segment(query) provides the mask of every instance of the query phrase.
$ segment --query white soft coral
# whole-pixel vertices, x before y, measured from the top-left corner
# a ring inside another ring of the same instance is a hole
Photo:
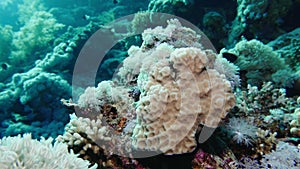
[[[251,146],[256,136],[257,127],[249,123],[249,122],[242,118],[231,118],[229,122],[226,127],[228,129],[229,129],[233,136],[232,140],[239,144],[243,144],[247,146]]]

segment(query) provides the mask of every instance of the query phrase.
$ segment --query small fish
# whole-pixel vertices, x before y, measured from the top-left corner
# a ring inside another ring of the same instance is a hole
[[[222,54],[223,58],[225,58],[230,62],[235,62],[237,59],[238,57],[234,54],[225,52],[223,53]]]
[[[118,0],[113,0],[113,3],[116,4],[118,3]]]
[[[89,20],[91,17],[88,15],[84,15],[82,18],[85,20]]]
[[[6,63],[2,63],[1,66],[2,70],[7,70],[8,69],[8,65]]]

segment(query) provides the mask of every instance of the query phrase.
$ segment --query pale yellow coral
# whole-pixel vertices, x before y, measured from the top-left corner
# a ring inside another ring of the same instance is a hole
[[[210,62],[205,52],[197,48],[179,48],[172,52],[169,58],[165,58],[153,65],[152,71],[149,74],[149,79],[143,90],[142,96],[137,109],[137,125],[133,132],[133,144],[136,148],[145,150],[160,151],[166,154],[180,154],[193,151],[196,146],[195,134],[200,123],[209,127],[217,127],[220,120],[224,118],[230,108],[234,105],[235,101],[234,95],[231,92],[231,88],[230,83],[226,80],[225,76],[220,74],[216,70],[206,68]]]
[[[294,120],[293,119],[290,123],[291,126],[290,133],[299,137],[300,137],[300,108],[296,108],[298,109],[295,109],[294,114],[293,112]]]
[[[115,145],[113,149],[117,150],[121,149],[131,153],[131,146],[136,151],[149,152],[147,151],[161,152],[165,154],[179,154],[191,152],[194,150],[197,144],[195,136],[202,126],[216,128],[221,119],[225,117],[230,108],[234,106],[235,102],[234,96],[231,90],[232,86],[225,76],[226,71],[222,70],[225,65],[215,60],[220,59],[212,50],[203,50],[199,42],[200,36],[193,30],[182,26],[178,20],[173,19],[168,22],[167,28],[158,27],[145,30],[143,34],[143,43],[141,47],[131,47],[128,52],[129,56],[124,61],[123,65],[118,74],[121,80],[121,86],[111,84],[110,90],[100,90],[106,88],[101,81],[96,90],[98,99],[102,100],[111,104],[122,103],[127,110],[132,110],[134,118],[127,122],[135,125],[127,136],[118,140],[118,135],[111,135],[111,139],[110,143]],[[99,125],[95,130],[87,125],[84,131],[93,141],[97,142],[105,139],[105,137],[99,139],[99,136],[107,136],[103,130],[97,134],[99,128],[104,128]],[[138,90],[139,89],[140,95],[139,99],[133,103],[132,99],[125,97],[126,93],[120,91],[124,91],[133,83]],[[127,111],[116,106],[118,114]],[[116,95],[106,94],[115,90],[117,90]],[[126,146],[118,148],[124,143],[129,144],[129,150]],[[137,154],[139,157],[150,155],[146,153]],[[96,98],[92,93],[90,96],[94,99]],[[111,97],[116,96],[116,100]],[[99,97],[104,95],[103,99]],[[206,139],[201,138],[201,141]]]

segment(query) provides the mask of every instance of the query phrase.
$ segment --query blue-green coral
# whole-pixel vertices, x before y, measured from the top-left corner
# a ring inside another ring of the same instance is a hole
[[[249,41],[244,39],[236,44],[234,48],[228,50],[224,49],[221,50],[221,54],[227,52],[234,54],[238,57],[235,63],[240,69],[242,71],[244,71],[247,78],[247,83],[252,85],[261,86],[264,81],[271,81],[275,83],[275,85],[283,87],[292,87],[293,83],[297,78],[297,74],[291,70],[285,62],[285,60],[281,57],[279,53],[275,51],[270,47],[255,39]]]
[[[264,0],[237,0],[237,13],[236,17],[232,23],[231,27],[229,31],[228,40],[227,46],[231,46],[237,43],[242,36],[249,36],[246,38],[263,38],[268,39],[273,38],[277,36],[283,32],[279,27],[281,26],[282,22],[282,18],[287,15],[289,10],[293,4],[292,0],[282,0],[278,1]]]
[[[11,47],[12,46],[13,34],[12,27],[8,25],[4,26],[0,26],[0,39],[1,37],[0,44],[0,62],[6,62],[10,53]]]
[[[22,60],[26,59],[28,61],[32,60],[32,61],[36,60],[39,56],[35,56],[35,52],[38,51],[45,50],[49,46],[50,42],[54,40],[56,32],[61,29],[65,25],[59,24],[51,13],[44,11],[36,11],[33,15],[18,32],[15,33],[13,41],[14,49],[10,57],[14,63],[22,63]]]

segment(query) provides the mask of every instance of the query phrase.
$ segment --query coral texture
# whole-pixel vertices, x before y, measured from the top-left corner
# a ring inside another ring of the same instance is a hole
[[[241,36],[245,35],[246,36],[251,36],[246,38],[261,37],[267,39],[271,39],[279,35],[282,30],[278,29],[282,23],[282,18],[288,14],[288,11],[291,7],[293,2],[290,0],[270,1],[272,0],[237,0],[238,7],[237,8],[237,14],[235,19],[232,23],[231,30],[230,28],[228,39],[228,46],[231,46],[237,43]]]
[[[299,40],[300,32],[300,28],[298,28],[296,29],[291,31],[278,37],[274,40],[268,43],[267,45],[273,48],[277,53],[281,54],[281,57],[285,59],[286,63],[294,70],[300,70],[299,68],[300,66],[300,38]]]
[[[166,28],[159,27],[145,30],[143,34],[143,43],[141,48],[133,47],[129,50],[129,57],[125,59],[124,65],[119,74],[123,77],[133,77],[138,75],[137,84],[142,92],[137,107],[137,124],[133,131],[133,144],[137,149],[159,151],[168,154],[179,154],[193,151],[196,145],[195,134],[200,124],[212,127],[217,127],[219,121],[225,117],[226,113],[234,104],[235,99],[231,91],[231,86],[225,75],[214,69],[214,63],[216,59],[216,55],[210,51],[200,49],[201,45],[198,42],[199,37],[190,29],[184,27],[176,20],[170,20]],[[133,64],[131,60],[140,60],[142,64]]]
[[[187,10],[188,5],[192,4],[193,2],[193,0],[154,0],[150,1],[148,8],[149,11],[156,12],[160,12],[176,14],[177,13],[181,10]]]
[[[30,20],[26,22],[26,23],[20,30],[20,31],[15,33],[14,35],[13,44],[15,48],[10,57],[16,63],[23,64],[22,59],[26,59],[28,61],[33,60],[31,61],[35,61],[37,58],[33,58],[35,51],[45,49],[49,43],[54,40],[56,32],[61,29],[64,25],[57,22],[53,15],[51,13],[44,11],[37,11],[31,16]]]
[[[279,142],[277,145],[276,150],[275,150],[268,154],[264,155],[261,161],[259,163],[257,160],[253,160],[249,158],[244,158],[241,163],[239,167],[244,168],[265,168],[280,169],[287,168],[291,169],[295,169],[299,168],[300,164],[299,148],[297,147],[284,142]]]
[[[140,102],[137,108],[137,124],[133,133],[134,145],[140,149],[159,150],[165,153],[178,154],[190,152],[195,148],[196,144],[194,137],[199,124],[202,124],[211,127],[217,127],[219,120],[224,118],[227,112],[234,103],[234,96],[230,94],[231,88],[230,83],[226,80],[225,76],[220,75],[216,70],[211,69],[205,70],[209,60],[202,50],[194,48],[180,48],[171,53],[169,59],[165,59],[154,65],[152,70],[149,75],[149,79],[143,89]]]
[[[0,35],[1,39],[0,44],[0,56],[1,54],[0,62],[7,62],[8,57],[10,53],[11,47],[12,46],[13,34],[12,27],[7,25],[5,26],[0,26]]]
[[[63,126],[68,122],[68,110],[61,104],[60,99],[63,97],[70,97],[71,93],[71,87],[68,81],[70,79],[68,68],[73,62],[75,57],[75,49],[87,39],[90,33],[99,28],[92,22],[85,27],[70,29],[56,40],[56,45],[52,51],[48,53],[41,60],[28,59],[36,63],[31,63],[30,67],[22,67],[23,71],[22,73],[16,73],[15,65],[8,66],[8,70],[2,73],[8,80],[0,82],[0,106],[1,116],[4,119],[0,126],[1,134],[3,136],[16,135],[22,133],[26,133],[31,132],[33,137],[37,138],[41,136],[48,137],[50,136],[55,137],[59,134],[63,134]],[[11,74],[7,72],[11,69],[15,70]],[[74,36],[74,34],[78,34],[78,36]],[[27,33],[32,33],[31,31]],[[38,37],[38,35],[33,36]]]

